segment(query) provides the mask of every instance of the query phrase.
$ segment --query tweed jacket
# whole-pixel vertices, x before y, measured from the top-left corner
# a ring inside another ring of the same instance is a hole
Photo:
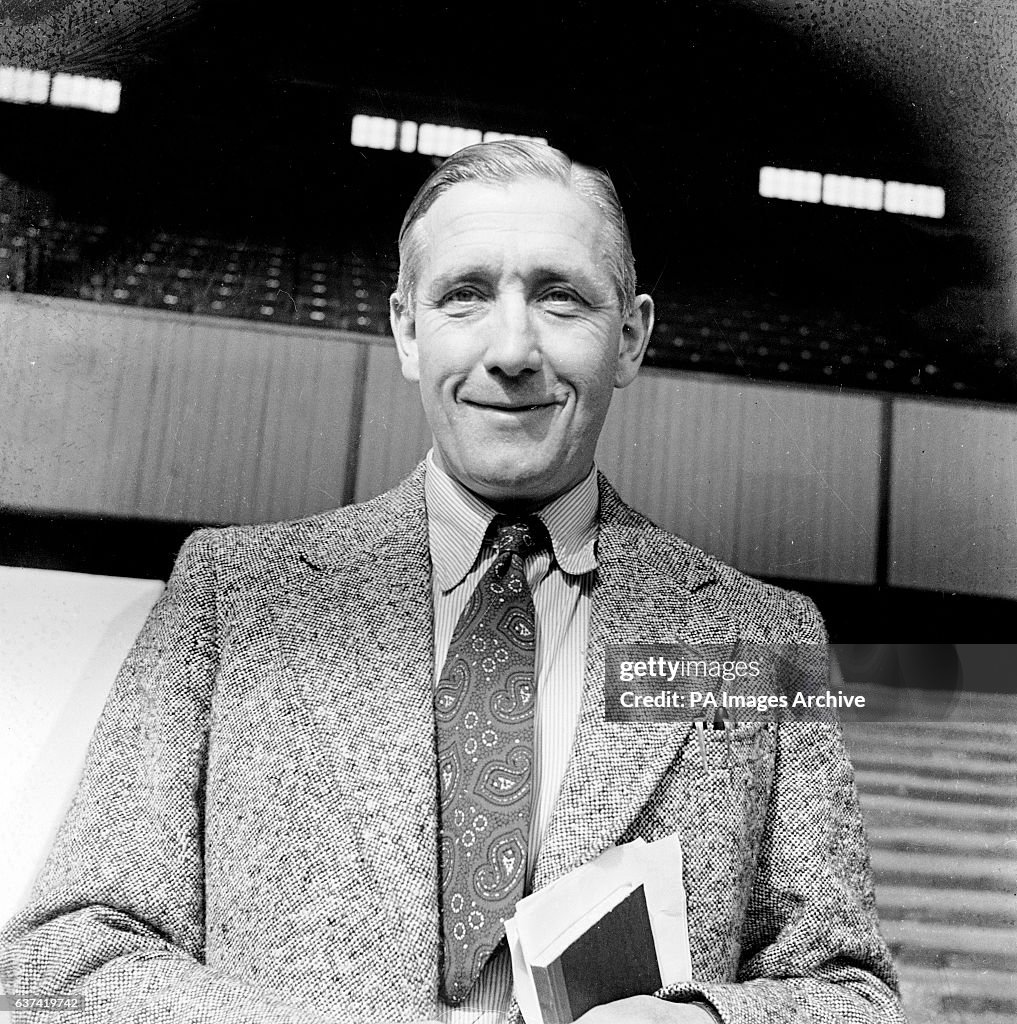
[[[93,738],[80,787],[26,908],[8,924],[0,939],[0,979],[8,993],[74,994],[78,1010],[47,1014],[48,1021],[240,1024],[386,1024],[436,1017],[439,953],[436,780],[432,703],[433,619],[422,467],[398,488],[372,501],[291,523],[199,531],[186,542],[168,586],[122,668]],[[536,889],[621,841],[678,834],[682,843],[694,981],[661,994],[676,1000],[708,1000],[729,1024],[882,1023],[902,1021],[893,968],[877,927],[866,846],[852,774],[837,728],[826,725],[737,725],[730,747],[739,772],[722,768],[722,732],[705,737],[718,756],[704,764],[689,724],[619,725],[604,721],[604,646],[611,642],[821,642],[823,625],[807,599],[752,581],[654,526],[627,507],[601,477],[599,535],[583,702],[572,756],[535,871]]]

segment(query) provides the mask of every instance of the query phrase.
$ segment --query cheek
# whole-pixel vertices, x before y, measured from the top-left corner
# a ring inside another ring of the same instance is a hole
[[[592,365],[587,359],[571,375],[566,377],[570,382],[576,394],[578,402],[586,412],[593,413],[608,408],[614,388],[614,377],[615,371],[614,362],[606,358]]]
[[[450,379],[455,376],[456,368],[454,364],[448,357],[448,353],[434,347],[429,347],[420,352],[419,364],[421,384],[425,393],[440,393]]]
[[[548,342],[544,350],[549,362],[562,377],[572,379],[577,385],[601,386],[605,380],[613,380],[618,356],[619,342],[610,329],[599,325],[584,325],[575,326],[569,331]]]
[[[421,381],[425,388],[435,391],[464,378],[469,372],[473,363],[468,339],[454,331],[439,329],[426,324],[418,325],[418,339],[417,350]]]
[[[456,389],[465,377],[465,373],[458,371],[442,362],[431,361],[426,366],[421,364],[420,397],[426,419],[433,430],[444,432],[457,430],[465,415],[463,408],[456,402]]]

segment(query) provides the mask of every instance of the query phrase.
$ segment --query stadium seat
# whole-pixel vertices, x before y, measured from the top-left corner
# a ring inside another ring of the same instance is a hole
[[[104,227],[44,217],[31,221],[15,203],[0,211],[0,288],[183,312],[243,318],[265,323],[379,334],[388,333],[388,298],[397,280],[397,263],[386,255],[353,250],[301,253],[280,245],[159,232],[136,237]],[[1013,383],[1012,340],[990,332],[982,325],[950,331],[931,320],[917,328],[905,311],[869,316],[857,312],[741,288],[701,295],[684,290],[680,303],[664,292],[658,296],[657,326],[645,359],[648,366],[824,386],[931,396],[1009,401]]]

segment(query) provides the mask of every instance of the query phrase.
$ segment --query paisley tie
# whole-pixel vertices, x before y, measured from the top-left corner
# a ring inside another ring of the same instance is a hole
[[[456,625],[435,694],[435,708],[439,779],[439,837],[443,947],[443,996],[455,1005],[467,995],[504,933],[503,919],[511,916],[525,884],[532,783],[535,688],[535,625],[533,601],[524,570],[524,559],[534,551],[550,549],[550,537],[538,518],[498,516],[492,520],[488,533],[493,536],[497,557],[482,577]]]

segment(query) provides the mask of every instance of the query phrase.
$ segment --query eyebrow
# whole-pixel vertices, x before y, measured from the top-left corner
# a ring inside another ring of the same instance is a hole
[[[612,282],[606,276],[603,282],[574,264],[539,264],[526,270],[524,277],[527,282],[537,286],[557,281],[570,283],[592,295],[598,295],[602,290],[613,295],[614,289]],[[429,291],[439,292],[458,283],[488,282],[492,277],[500,276],[500,263],[484,263],[471,260],[458,266],[454,264],[444,269],[431,280]]]

